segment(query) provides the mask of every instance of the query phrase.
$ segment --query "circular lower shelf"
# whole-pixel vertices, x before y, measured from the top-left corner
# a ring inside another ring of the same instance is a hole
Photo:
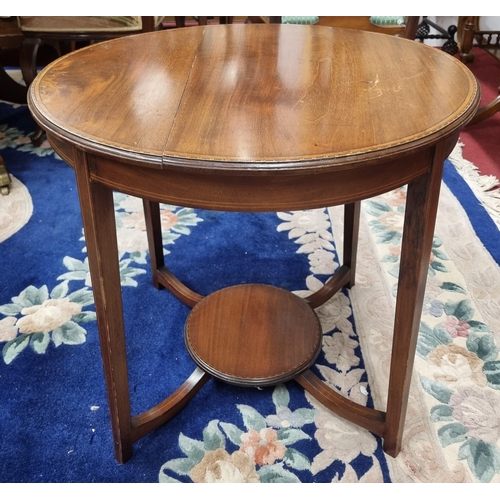
[[[304,300],[289,292],[273,286],[256,284],[234,286],[222,289],[202,299],[192,310],[187,320],[185,328],[185,343],[190,354],[198,366],[215,377],[235,385],[252,386],[261,386],[272,385],[292,379],[313,364],[321,349],[322,331],[317,315]]]

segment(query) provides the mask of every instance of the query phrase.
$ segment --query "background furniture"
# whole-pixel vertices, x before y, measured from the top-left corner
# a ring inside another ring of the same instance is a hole
[[[422,20],[418,26],[415,38],[422,42],[425,40],[431,40],[435,39],[446,40],[441,49],[451,55],[458,53],[458,45],[455,40],[455,36],[457,32],[457,27],[453,24],[446,29],[432,21],[426,16],[423,16]],[[438,33],[430,33],[432,27]]]
[[[209,20],[214,18],[206,16],[192,16],[197,22],[198,25],[207,25]],[[186,26],[186,16],[175,16],[175,23],[176,27],[180,28]],[[234,21],[232,16],[220,16],[219,19],[220,24],[230,24]]]
[[[459,33],[460,55],[460,60],[465,63],[469,63],[473,61],[474,55],[471,51],[475,41],[479,47],[488,51],[498,59],[500,56],[500,31],[482,31],[480,28],[480,17],[476,16],[463,16],[459,18]],[[489,103],[479,109],[470,124],[473,125],[482,121],[492,116],[500,110],[500,94]]]
[[[74,49],[83,42],[87,43],[120,37],[131,34],[147,32],[161,29],[163,17],[157,16],[27,16],[19,16],[18,21],[23,37],[21,56],[21,68],[25,82],[29,85],[37,75],[37,53],[41,44],[49,44],[55,47],[58,57]]]
[[[19,50],[23,38],[22,33],[16,22],[14,17],[10,17],[4,18],[0,17],[0,100],[24,104],[27,102],[27,87],[20,84],[10,77],[5,70],[2,50]],[[0,191],[3,196],[9,194],[10,190],[11,179],[3,158],[0,154]]]
[[[111,39],[128,35],[153,31],[162,28],[163,17],[159,16],[18,16],[18,24],[23,36],[20,58],[20,65],[24,81],[28,87],[37,75],[37,55],[41,44],[51,45],[55,50],[55,58],[90,43]],[[36,145],[40,145],[44,137],[43,130],[38,127],[31,137],[32,142]]]
[[[397,36],[401,36],[410,39],[414,39],[417,30],[419,18],[418,16],[320,16],[318,24],[327,26],[354,29],[365,31],[381,33]]]

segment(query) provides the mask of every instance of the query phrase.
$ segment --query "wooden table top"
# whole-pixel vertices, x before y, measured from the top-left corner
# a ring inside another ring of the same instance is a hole
[[[273,169],[288,164],[345,162],[354,156],[369,157],[435,143],[440,137],[460,128],[469,119],[480,97],[477,82],[469,70],[456,59],[443,52],[416,42],[381,34],[318,26],[270,25],[222,25],[178,29],[125,37],[97,44],[65,56],[43,69],[29,90],[30,110],[45,129],[89,151],[111,154],[158,168],[173,165],[194,168],[199,165],[236,169],[241,168]]]

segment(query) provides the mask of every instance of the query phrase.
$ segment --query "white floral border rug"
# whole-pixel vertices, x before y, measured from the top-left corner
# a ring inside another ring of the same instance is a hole
[[[498,354],[500,343],[500,267],[477,237],[465,211],[448,187],[443,182],[427,286],[402,450],[396,460],[388,456],[391,478],[396,482],[500,482],[500,363]],[[403,211],[404,190],[397,190],[373,200],[363,202],[357,276],[357,283],[350,294],[357,329],[376,407],[385,408],[392,335],[392,320],[394,312],[394,293],[399,251],[398,239],[390,236],[401,233]],[[459,144],[449,159],[461,166],[464,177],[482,199],[498,200],[497,183],[484,181],[474,168],[465,169],[461,152],[463,144]],[[498,213],[493,210],[489,213],[498,219]],[[340,228],[336,228],[336,239],[341,233]]]

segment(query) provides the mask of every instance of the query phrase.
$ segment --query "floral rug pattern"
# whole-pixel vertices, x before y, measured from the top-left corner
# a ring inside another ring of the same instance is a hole
[[[432,397],[433,402],[429,409],[429,418],[434,424],[439,441],[443,447],[453,449],[458,459],[466,461],[471,472],[480,482],[490,482],[500,471],[500,369],[499,348],[492,331],[475,307],[467,290],[467,285],[460,271],[448,256],[441,240],[435,235],[432,251],[422,317],[417,347],[417,369],[423,390]],[[397,280],[401,233],[405,199],[403,190],[399,189],[391,193],[364,202],[365,213],[377,246],[378,253],[389,287],[395,292]]]

